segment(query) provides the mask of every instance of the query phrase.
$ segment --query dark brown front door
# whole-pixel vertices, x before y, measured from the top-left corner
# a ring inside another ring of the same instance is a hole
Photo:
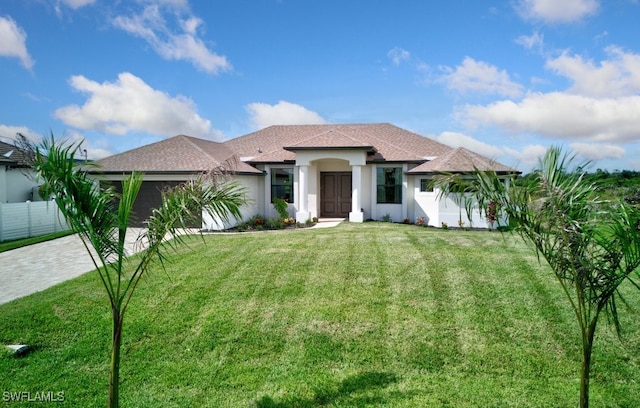
[[[320,217],[333,217],[338,218],[347,217],[351,209],[351,201],[352,185],[351,187],[352,176],[350,172],[323,172],[321,175],[321,190],[320,195],[321,206]]]

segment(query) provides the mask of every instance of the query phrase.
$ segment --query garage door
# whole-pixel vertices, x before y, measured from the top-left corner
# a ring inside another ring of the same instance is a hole
[[[170,187],[174,187],[179,184],[179,182],[171,181],[160,182],[156,181],[148,181],[143,182],[133,207],[134,216],[129,226],[136,227],[140,227],[144,226],[144,221],[150,217],[153,208],[159,207],[161,203],[161,191]],[[189,227],[198,228],[202,227],[202,221],[201,216],[190,224]],[[118,181],[111,183],[119,194],[122,192],[122,183]]]

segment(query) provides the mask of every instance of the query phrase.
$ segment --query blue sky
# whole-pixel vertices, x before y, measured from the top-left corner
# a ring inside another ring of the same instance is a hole
[[[388,122],[454,146],[463,146],[526,172],[550,145],[560,145],[593,162],[594,168],[640,170],[640,4],[639,0],[507,0],[503,1],[333,0],[1,0],[0,5],[0,76],[2,95],[0,114],[0,140],[7,141],[20,132],[35,140],[50,132],[71,139],[83,138],[89,157],[96,159],[181,133],[221,141],[275,124],[356,123]]]

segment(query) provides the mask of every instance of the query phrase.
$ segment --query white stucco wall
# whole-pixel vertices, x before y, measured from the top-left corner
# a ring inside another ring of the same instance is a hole
[[[413,176],[411,186],[413,191],[414,201],[413,218],[410,222],[414,223],[418,218],[422,217],[426,218],[425,224],[432,226],[440,226],[439,209],[439,204],[438,199],[439,189],[429,192],[421,192],[420,187],[421,179],[426,177]]]
[[[7,190],[6,171],[6,166],[2,165],[0,165],[0,203],[6,203],[7,201]]]
[[[478,228],[490,228],[484,215],[481,216],[479,211],[476,207],[469,218],[463,203],[460,207],[460,200],[457,200],[455,195],[447,197],[440,198],[440,189],[436,188],[431,192],[421,192],[420,187],[421,179],[429,178],[424,176],[415,176],[412,185],[415,197],[415,207],[412,222],[421,217],[425,217],[428,225],[436,227],[442,227],[442,223],[446,223],[451,228],[459,227],[459,221],[464,222],[463,227]],[[506,225],[506,220],[502,218],[500,225]]]
[[[242,217],[238,220],[232,218],[226,223],[222,221],[219,217],[213,218],[205,211],[203,211],[203,224],[202,228],[206,230],[222,230],[234,227],[243,221],[245,221],[257,214],[264,214],[260,209],[264,204],[264,176],[242,175],[238,175],[235,179],[245,190],[247,195],[246,197],[248,201],[246,205],[241,208]]]
[[[467,212],[462,203],[462,207],[457,200],[457,195],[446,197],[447,198],[442,198],[439,203],[439,220],[440,224],[435,226],[442,226],[442,222],[447,223],[448,227],[459,227],[459,221],[463,222],[463,227],[482,228],[488,228],[488,225],[484,216],[480,216],[479,210],[475,209],[472,211],[471,216],[467,216]]]
[[[17,203],[29,201],[42,201],[38,194],[38,186],[34,179],[34,175],[32,171],[28,169],[22,169],[18,168],[8,169],[4,166],[0,166],[0,202],[5,203]]]

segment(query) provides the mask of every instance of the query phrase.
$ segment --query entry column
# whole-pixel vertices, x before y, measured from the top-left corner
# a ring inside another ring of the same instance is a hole
[[[298,210],[296,213],[296,221],[301,223],[305,223],[310,217],[308,209],[308,165],[299,165],[298,168],[298,198],[299,202],[298,206]]]
[[[361,209],[362,181],[362,176],[361,165],[352,165],[352,206],[351,211],[349,214],[349,222],[364,222],[364,215]]]

